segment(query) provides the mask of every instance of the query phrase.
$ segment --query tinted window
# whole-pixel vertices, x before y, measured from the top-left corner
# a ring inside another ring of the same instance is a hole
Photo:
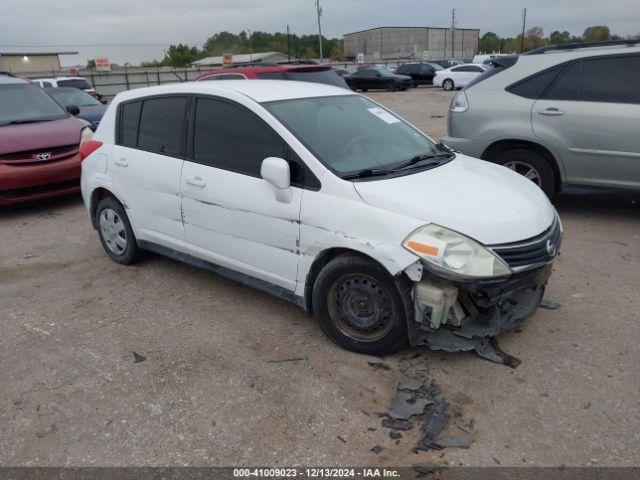
[[[69,87],[81,89],[92,89],[92,86],[84,79],[71,79],[67,80],[57,80],[58,87]]]
[[[578,92],[580,81],[580,62],[575,62],[566,69],[549,89],[545,95],[545,99],[562,100],[574,100],[578,98]]]
[[[456,72],[463,72],[465,71],[464,67],[455,67],[457,68],[452,68],[451,71]]]
[[[90,95],[82,90],[71,88],[55,88],[57,89],[52,89],[48,92],[55,98],[66,107],[73,105],[80,107],[85,106],[100,106],[102,104]]]
[[[592,101],[622,103],[640,103],[640,56],[624,56],[615,58],[592,59],[583,61],[582,69],[581,100]]]
[[[144,101],[141,114],[138,141],[139,148],[153,152],[173,155],[177,155],[183,152],[182,144],[184,136],[183,129],[187,99],[183,97],[163,97],[161,98],[149,99]]]
[[[42,86],[45,88],[53,88],[53,86],[51,82],[48,82],[44,81],[43,83],[42,81]]]
[[[120,144],[126,146],[133,147],[137,147],[138,129],[142,102],[140,101],[122,104],[121,109],[121,120],[120,118],[121,125],[120,129],[121,133]]]
[[[199,98],[197,102],[195,113],[194,140],[193,157],[197,162],[219,168],[253,176],[260,177],[260,169],[262,161],[268,157],[275,157],[286,158],[287,153],[284,143],[254,114],[245,108],[229,102],[213,99]]]
[[[546,88],[556,77],[565,66],[561,66],[547,70],[521,81],[507,88],[507,91],[526,98],[537,99],[542,95]]]
[[[265,73],[259,73],[258,76],[262,79],[282,79],[296,81],[312,82],[325,84],[348,88],[343,78],[334,71],[332,70],[322,69],[324,70],[309,70],[299,71],[293,70],[281,72]]]
[[[467,72],[468,71],[473,72],[480,72],[480,73],[484,72],[484,69],[480,67],[476,66],[471,66],[466,68],[468,68]]]
[[[28,83],[21,83],[17,84],[10,84],[0,85],[0,125],[12,123],[26,123],[40,121],[45,121],[66,118],[68,115],[64,109],[48,94],[40,87],[34,84]],[[11,135],[6,140],[7,144],[11,145]]]

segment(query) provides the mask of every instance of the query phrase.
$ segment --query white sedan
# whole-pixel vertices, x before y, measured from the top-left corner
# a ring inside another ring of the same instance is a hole
[[[461,88],[465,86],[480,75],[486,71],[488,67],[476,64],[463,64],[446,69],[437,71],[433,79],[433,85],[442,87],[445,90],[452,90],[455,88]]]

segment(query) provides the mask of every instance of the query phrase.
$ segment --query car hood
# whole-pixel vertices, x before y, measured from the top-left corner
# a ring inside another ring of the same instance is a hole
[[[68,145],[79,144],[80,140],[80,133],[85,124],[73,117],[69,117],[63,119],[43,122],[13,125],[7,125],[0,127],[0,155],[31,150],[36,150]]]
[[[78,116],[79,117],[90,122],[96,121],[100,121],[105,112],[107,107],[104,105],[89,105],[87,106],[80,106],[80,112]]]
[[[551,225],[555,215],[555,210],[543,192],[534,184],[520,175],[502,166],[458,154],[455,159],[441,166],[414,174],[382,180],[354,182],[354,186],[364,201],[370,205],[420,219],[426,224],[433,223],[456,231],[487,245],[515,242],[533,237],[543,232]]]

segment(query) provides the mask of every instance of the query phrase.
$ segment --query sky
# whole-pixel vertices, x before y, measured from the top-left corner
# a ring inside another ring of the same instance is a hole
[[[288,23],[292,32],[300,35],[317,32],[315,0],[102,0],[98,1],[76,0],[0,0],[0,51],[78,51],[79,55],[60,57],[63,65],[85,64],[88,58],[106,56],[111,62],[136,64],[145,60],[161,59],[169,44],[186,43],[201,46],[210,35],[225,30],[236,33],[244,30],[285,31]],[[346,33],[379,26],[451,26],[451,9],[456,9],[456,27],[461,28],[479,28],[482,34],[490,30],[502,36],[515,36],[522,29],[522,9],[527,7],[527,27],[542,26],[546,35],[554,30],[567,30],[572,34],[581,34],[588,25],[607,24],[613,33],[623,36],[640,34],[640,0],[634,0],[423,0],[320,0],[323,12],[321,20],[324,35],[339,38]]]

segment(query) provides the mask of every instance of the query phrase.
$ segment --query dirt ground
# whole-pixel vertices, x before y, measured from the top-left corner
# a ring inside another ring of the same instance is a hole
[[[637,465],[640,457],[640,307],[638,266],[640,259],[640,195],[581,193],[563,197],[557,202],[566,237],[546,297],[562,304],[558,310],[539,310],[519,331],[501,336],[501,347],[523,361],[517,369],[496,365],[470,354],[447,354],[414,347],[384,359],[392,370],[373,369],[368,363],[374,358],[347,352],[331,344],[303,311],[285,302],[192,267],[150,254],[137,266],[122,267],[109,260],[90,225],[79,196],[0,212],[0,466],[242,465],[363,465],[400,466],[429,461],[445,465],[497,466]],[[396,445],[374,412],[385,411],[405,368],[421,371],[440,384],[451,402],[476,422],[476,439],[471,448],[411,453],[418,432],[414,430]],[[451,94],[426,87],[406,92],[370,94],[436,138],[446,131],[446,113]],[[134,363],[134,351],[147,357],[145,362]],[[378,455],[370,450],[376,444],[384,448]]]

